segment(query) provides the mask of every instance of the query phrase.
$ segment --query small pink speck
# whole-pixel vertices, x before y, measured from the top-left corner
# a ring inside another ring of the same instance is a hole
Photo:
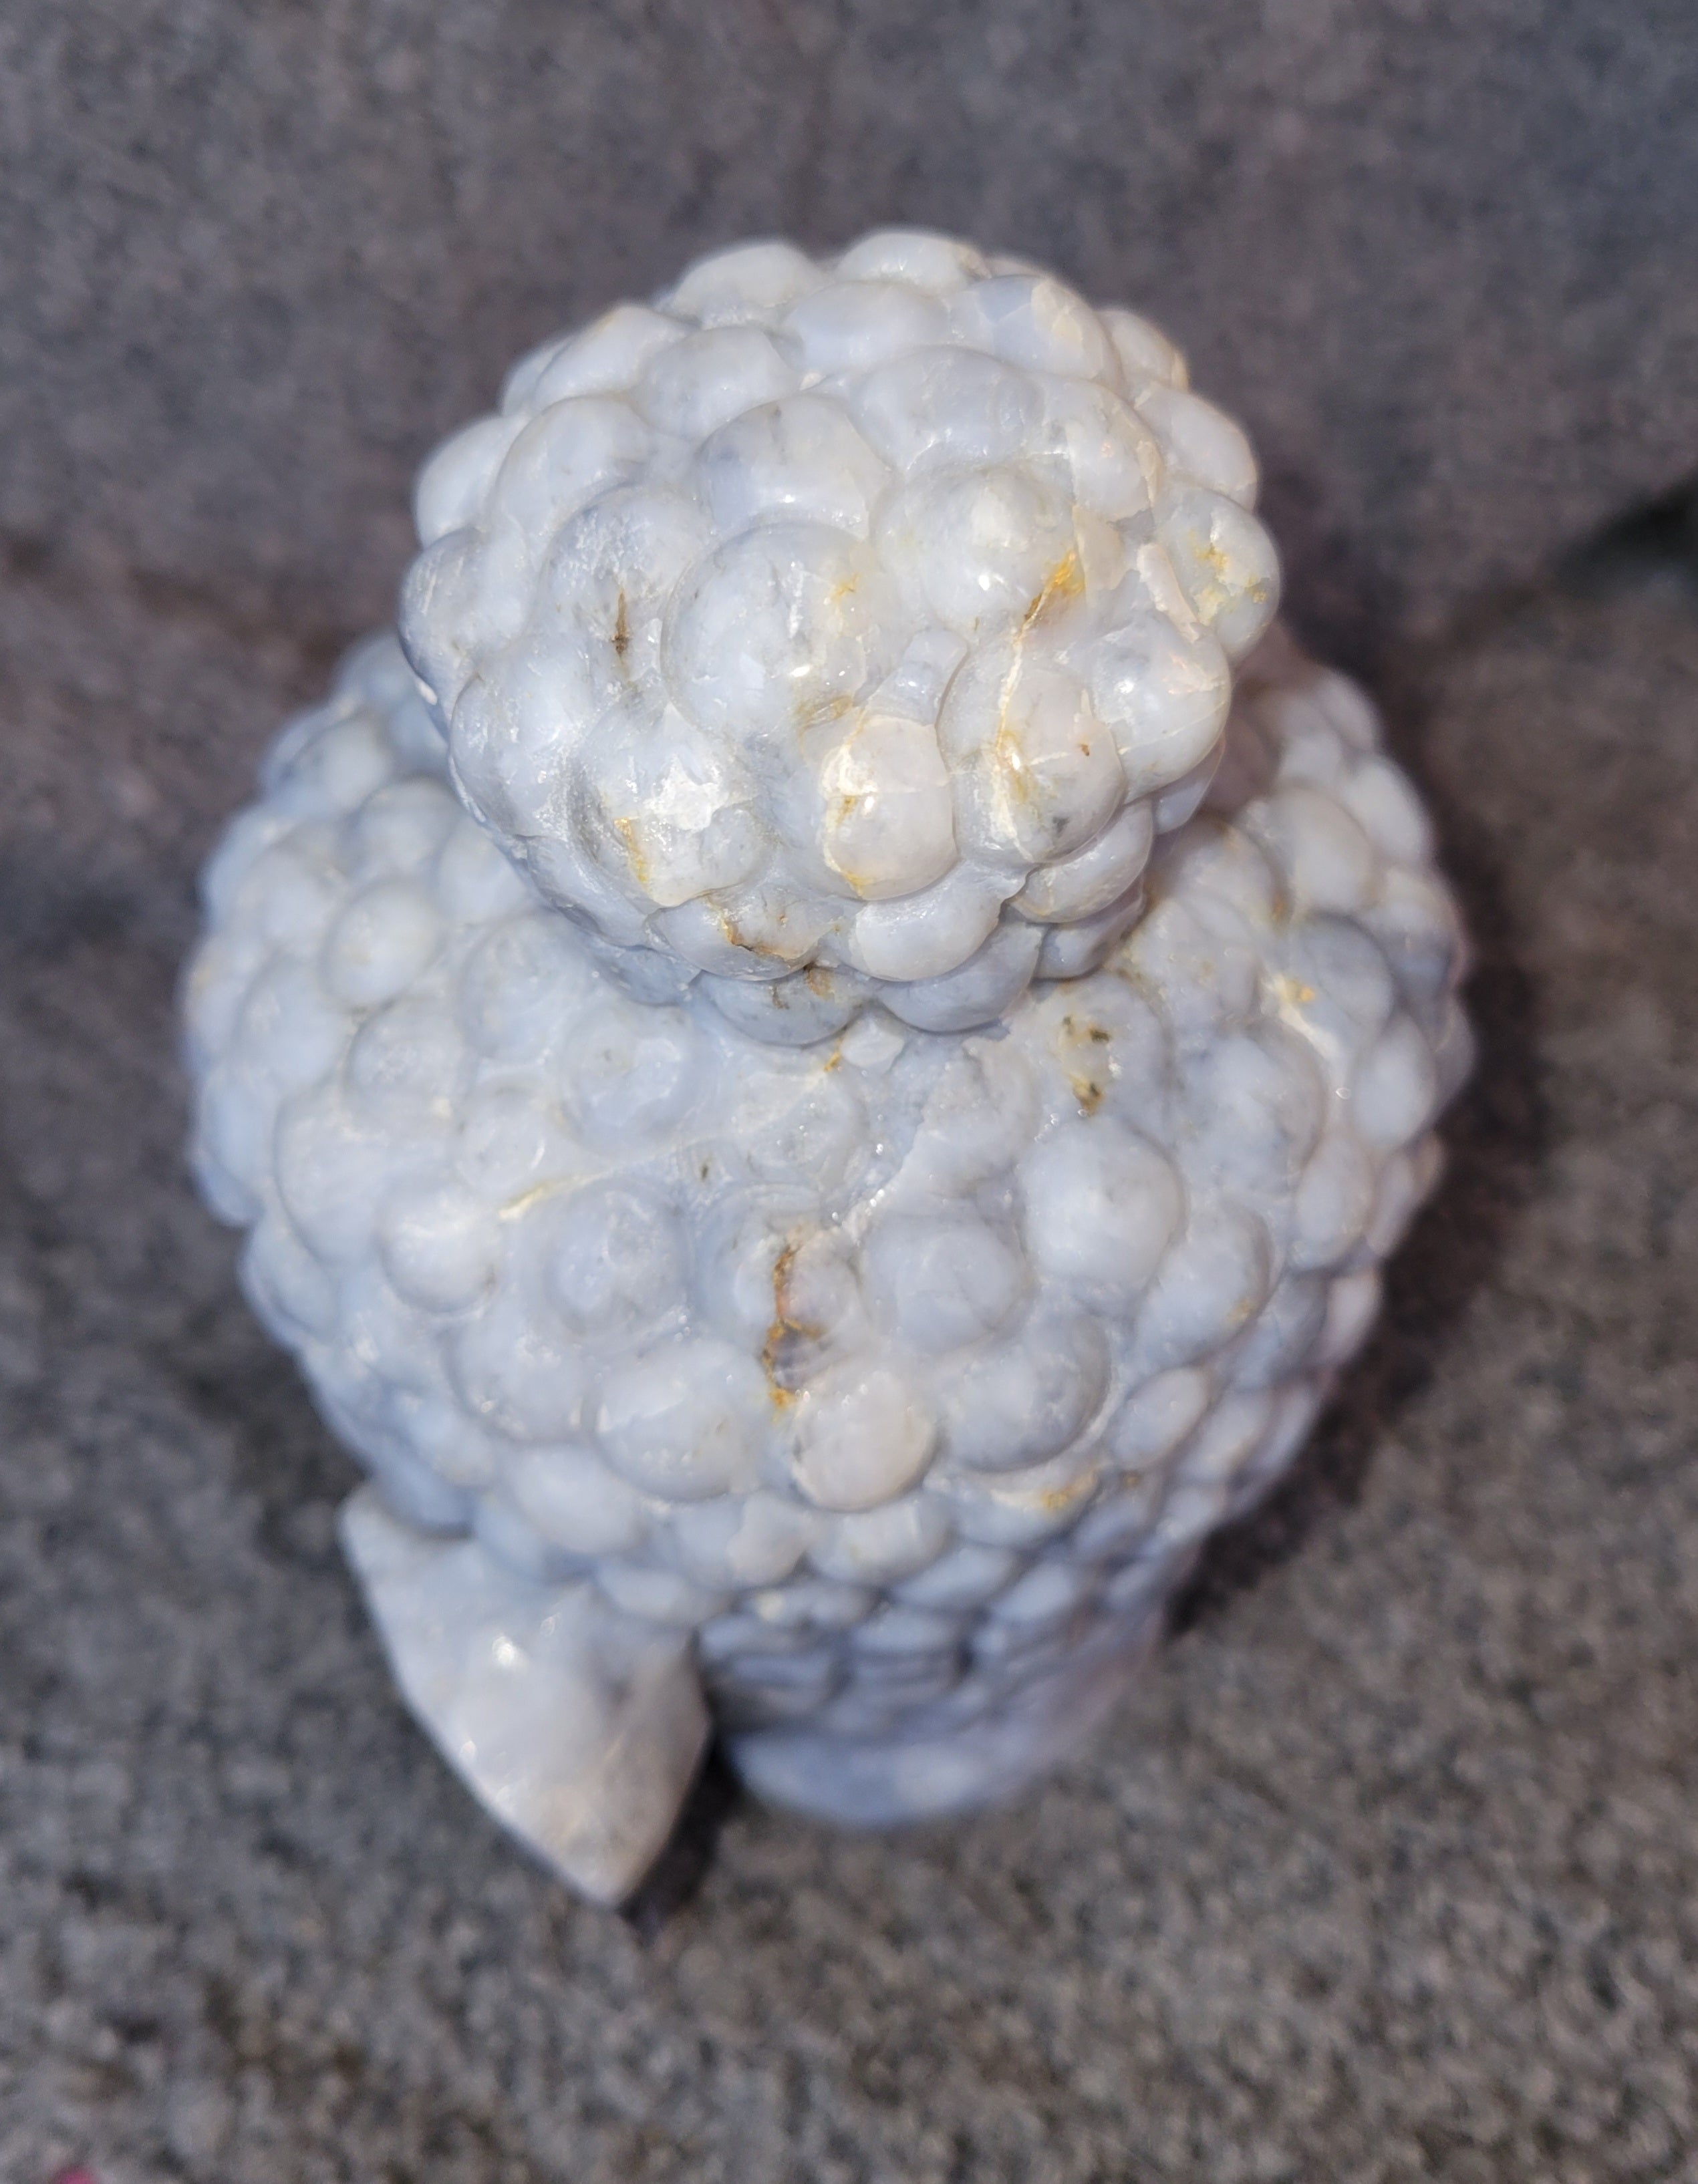
[[[83,2167],[76,2170],[63,2172],[53,2181],[53,2184],[98,2184],[98,2181],[92,2171]]]

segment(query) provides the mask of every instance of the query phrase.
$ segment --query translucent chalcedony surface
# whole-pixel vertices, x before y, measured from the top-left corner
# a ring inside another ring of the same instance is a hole
[[[924,400],[873,404],[868,389],[959,370],[1004,393],[955,416],[1057,417],[1055,326],[1092,337],[1023,276],[900,290],[772,251],[687,281],[672,307],[729,340],[723,364],[671,315],[622,317],[521,370],[511,411],[427,473],[420,498],[464,610],[414,584],[413,649],[452,711],[449,736],[390,639],[354,655],[328,703],[288,727],[205,877],[207,932],[187,984],[200,1182],[218,1212],[247,1228],[247,1291],[377,1483],[351,1504],[345,1535],[409,1698],[475,1789],[581,1888],[611,1899],[638,1879],[669,1826],[713,1714],[750,1780],[775,1798],[862,1821],[941,1809],[1008,1789],[1056,1754],[1115,1688],[1205,1532],[1266,1489],[1373,1318],[1380,1267],[1436,1174],[1433,1120],[1466,1067],[1458,927],[1420,809],[1359,694],[1271,634],[1244,665],[1213,786],[1220,674],[1181,794],[1149,857],[1144,912],[1089,974],[1030,985],[981,1031],[919,1029],[879,1005],[807,1046],[753,1038],[707,978],[635,999],[626,950],[669,950],[721,883],[680,847],[733,778],[756,869],[849,950],[864,897],[833,890],[831,805],[792,803],[774,716],[701,694],[778,671],[701,607],[729,561],[691,532],[700,581],[677,589],[654,502],[664,434],[723,534],[783,488],[856,577],[947,630],[975,689],[976,649],[1018,682],[1044,615],[969,627],[958,544],[898,558],[954,490],[1030,494],[993,542],[1051,521],[1042,462],[924,463]],[[582,673],[599,625],[559,572],[600,566],[563,547],[528,560],[525,434],[580,400],[630,416],[634,486],[600,473],[612,538],[648,508],[624,621],[631,686],[594,749],[565,732],[552,777],[523,734],[472,736],[466,710]],[[892,818],[890,874],[948,891],[993,872],[1029,896],[1064,870],[975,835],[984,759],[934,735],[917,698],[878,747],[881,783],[946,781],[948,825]],[[1225,505],[1150,458],[1155,505],[1089,520],[1186,537],[1182,510]],[[1147,832],[1158,809],[1131,770],[1117,741],[1118,787],[1094,809],[1098,844]],[[1138,609],[1153,654],[1218,661],[1218,640],[1178,607]],[[1155,405],[1176,446],[1237,447],[1209,412]],[[639,867],[695,885],[668,909],[641,906]],[[1091,531],[1077,507],[1043,534],[1058,566]],[[632,862],[617,872],[612,783],[631,794]],[[802,409],[800,357],[844,393]],[[1067,933],[1066,920],[1027,924],[1016,900],[996,933]],[[821,733],[872,735],[858,697]],[[1096,417],[1112,398],[1089,375],[1071,383]],[[1105,627],[1074,659],[1124,658]]]
[[[1278,565],[1254,515],[1257,470],[1242,432],[1187,387],[1183,360],[1156,330],[1126,311],[1099,310],[1042,271],[936,236],[885,232],[823,263],[775,242],[732,250],[700,264],[651,305],[624,304],[516,366],[499,410],[450,439],[424,468],[416,499],[422,552],[406,584],[400,626],[468,805],[546,900],[578,917],[642,999],[673,1001],[693,983],[741,1030],[801,1043],[842,1029],[871,997],[915,1028],[956,1031],[994,1020],[1031,981],[1091,970],[1137,916],[1151,843],[1194,811],[1217,758],[1232,672],[1275,613]]]

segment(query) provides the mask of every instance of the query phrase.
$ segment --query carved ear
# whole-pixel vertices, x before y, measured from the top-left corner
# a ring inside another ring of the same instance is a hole
[[[710,1727],[687,1634],[665,1630],[621,1613],[586,1583],[532,1583],[496,1562],[476,1540],[433,1538],[393,1517],[369,1485],[344,1503],[338,1526],[342,1542],[409,1708],[481,1802],[575,1891],[601,1905],[618,1905],[634,1892],[667,1842],[707,1744]]]

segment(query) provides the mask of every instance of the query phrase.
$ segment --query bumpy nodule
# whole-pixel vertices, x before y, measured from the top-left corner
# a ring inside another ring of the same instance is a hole
[[[1277,604],[1276,558],[1254,515],[1256,466],[1238,427],[1191,392],[1171,344],[1131,313],[1098,310],[1042,272],[932,236],[885,233],[824,264],[773,242],[709,259],[651,306],[627,304],[519,364],[498,410],[450,440],[424,468],[416,500],[423,551],[405,587],[401,640],[426,687],[463,796],[540,893],[623,955],[613,961],[641,998],[673,998],[695,980],[740,1029],[802,1043],[841,1029],[871,995],[916,1028],[957,1031],[995,1018],[1031,981],[1092,969],[1137,917],[1151,841],[1194,811],[1217,757],[1235,661],[1262,634]]]
[[[246,1289],[376,1484],[350,1504],[344,1535],[409,1700],[478,1793],[581,1888],[609,1900],[629,1888],[663,1839],[712,1723],[752,1784],[781,1802],[874,1823],[1003,1793],[1058,1755],[1116,1691],[1207,1532],[1254,1501],[1287,1462],[1376,1312],[1380,1268],[1438,1172],[1433,1121],[1467,1067],[1461,933],[1419,805],[1358,692],[1265,628],[1276,584],[1242,437],[1188,393],[1175,354],[1144,324],[936,237],[876,237],[828,268],[773,244],[708,260],[653,309],[627,307],[518,367],[502,412],[449,443],[425,471],[404,633],[353,655],[327,704],[289,727],[205,876],[207,932],[187,983],[199,1179],[215,1210],[247,1229]]]

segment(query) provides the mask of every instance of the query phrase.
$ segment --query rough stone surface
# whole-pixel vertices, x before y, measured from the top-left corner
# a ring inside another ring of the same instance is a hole
[[[1186,363],[1160,331],[1122,308],[1098,310],[1051,274],[928,231],[883,229],[826,260],[767,239],[701,258],[651,304],[626,303],[534,349],[509,371],[499,410],[464,425],[425,464],[413,493],[422,549],[403,582],[398,635],[447,744],[455,790],[540,897],[589,932],[641,1000],[673,1002],[695,980],[743,1030],[802,1045],[842,1030],[869,997],[924,1031],[960,1031],[997,1019],[1031,981],[1093,969],[1139,915],[1151,839],[1190,818],[1217,765],[1232,679],[1276,612],[1278,560],[1254,510],[1260,475],[1242,429],[1187,387]]]
[[[180,1161],[187,1113],[173,1056],[173,980],[195,923],[190,882],[281,710],[322,687],[327,658],[149,592],[20,580],[0,596],[8,794],[3,815],[3,1451],[0,1457],[0,2146],[6,2173],[30,2180],[87,2159],[107,2184],[496,2180],[1328,2178],[1584,2183],[1684,2175],[1698,2138],[1698,1037],[1694,990],[1698,588],[1651,553],[1492,622],[1392,688],[1394,744],[1431,792],[1483,960],[1471,994],[1483,1061],[1451,1128],[1451,1174],[1397,1271],[1386,1322],[1312,1461],[1260,1523],[1215,1554],[1165,1664],[1080,1763],[1011,1813],[892,1839],[857,1840],[734,1807],[699,1894],[656,1931],[573,1905],[480,1817],[402,1712],[332,1536],[352,1474],[233,1288],[234,1247],[195,1204]]]
[[[1485,581],[1523,577],[1550,549],[1698,465],[1698,292],[1690,276],[1698,171],[1698,21],[1684,0],[1601,8],[1590,0],[1217,0],[1207,8],[825,0],[447,5],[357,0],[325,9],[175,0],[78,8],[24,0],[0,24],[0,116],[8,171],[0,200],[0,531],[30,550],[117,554],[176,596],[284,599],[298,623],[346,632],[386,619],[404,554],[406,482],[438,436],[488,405],[510,355],[623,296],[656,287],[695,251],[751,233],[785,232],[824,248],[884,220],[924,221],[1052,263],[1094,298],[1127,300],[1167,326],[1260,449],[1298,620],[1331,655],[1443,615]]]
[[[650,1002],[624,989],[624,957],[547,905],[451,793],[447,746],[392,638],[355,649],[327,700],[285,727],[202,878],[207,928],[184,978],[197,1179],[219,1217],[249,1230],[242,1283],[261,1322],[299,1357],[323,1416],[366,1464],[404,1535],[355,1509],[346,1538],[408,1699],[480,1795],[598,1901],[626,1894],[665,1836],[702,1741],[702,1711],[643,1701],[687,1643],[739,1767],[762,1793],[829,1818],[906,1819],[1006,1796],[1077,1740],[1114,1692],[1109,1662],[1139,1649],[1211,1529],[1254,1504],[1287,1467],[1378,1311],[1381,1273],[1443,1165],[1432,1125],[1469,1068],[1457,911],[1432,865],[1432,831],[1360,692],[1272,632],[1245,662],[1203,806],[1159,839],[1145,913],[1092,972],[1036,983],[988,1034],[917,1032],[880,1007],[801,1048],[748,1035],[696,987]],[[612,1763],[655,1745],[649,1776]]]

